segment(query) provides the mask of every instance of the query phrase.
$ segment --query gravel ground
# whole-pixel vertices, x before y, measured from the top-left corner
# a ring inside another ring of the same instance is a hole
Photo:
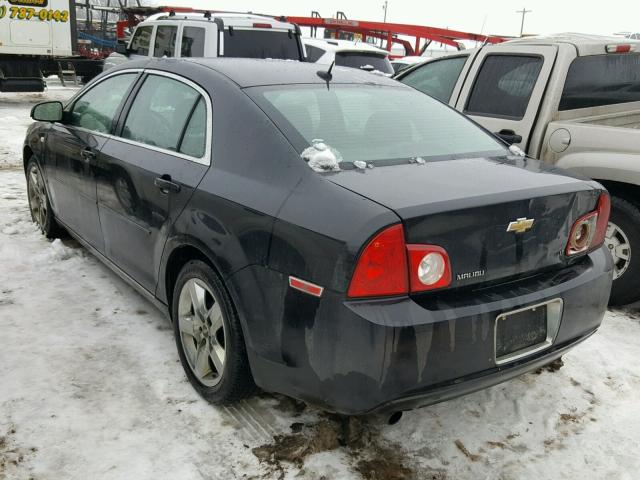
[[[29,219],[23,173],[19,170],[21,144],[32,103],[52,98],[67,98],[74,90],[56,86],[44,94],[0,94],[0,132],[7,141],[0,148],[0,202],[0,479],[317,479],[490,479],[503,480],[599,478],[638,479],[640,442],[640,341],[640,308],[609,311],[599,332],[567,355],[560,370],[547,369],[453,401],[407,413],[399,423],[390,427],[373,418],[345,422],[295,401],[264,393],[230,407],[214,407],[200,399],[184,378],[168,321],[141,297],[71,239],[44,240]]]

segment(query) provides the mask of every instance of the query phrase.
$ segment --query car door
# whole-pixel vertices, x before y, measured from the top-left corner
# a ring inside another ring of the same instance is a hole
[[[211,100],[205,91],[187,79],[165,72],[147,71],[126,105],[118,125],[116,137],[109,140],[103,147],[103,163],[97,182],[98,210],[105,242],[106,256],[147,290],[154,291],[158,267],[166,239],[171,226],[186,204],[210,164],[212,127]]]
[[[47,162],[52,168],[49,182],[56,216],[67,226],[98,251],[103,252],[104,248],[98,215],[95,177],[102,160],[102,148],[115,127],[116,116],[140,72],[127,71],[107,77],[82,94],[65,109],[63,121],[53,125],[46,138],[47,153],[48,157]]]
[[[526,151],[544,91],[548,82],[557,53],[557,48],[553,46],[528,46],[525,53],[521,47],[500,45],[484,47],[478,54],[474,63],[470,69],[469,74],[456,105],[457,109],[462,111],[483,126],[492,132],[501,132],[504,139],[519,146]]]

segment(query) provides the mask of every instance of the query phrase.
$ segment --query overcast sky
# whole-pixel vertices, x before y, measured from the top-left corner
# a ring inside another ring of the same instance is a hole
[[[524,8],[533,12],[526,14],[524,33],[542,33],[573,32],[611,34],[622,31],[640,31],[640,0],[619,0],[614,2],[567,0],[532,0],[523,3],[510,0],[439,0],[433,1],[389,0],[387,21],[448,28],[466,31],[510,35],[519,35],[521,16],[515,11]],[[318,10],[323,17],[332,17],[338,9],[344,11],[348,18],[363,20],[383,20],[383,1],[309,0],[271,0],[266,2],[257,0],[143,0],[144,3],[162,5],[181,5],[222,10],[249,11],[264,13],[309,16],[312,10]]]

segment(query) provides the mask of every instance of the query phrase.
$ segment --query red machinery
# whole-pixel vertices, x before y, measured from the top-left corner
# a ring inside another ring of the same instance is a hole
[[[337,39],[342,31],[351,34],[359,34],[364,43],[369,37],[386,40],[386,50],[390,52],[393,44],[397,43],[404,47],[406,56],[420,55],[432,41],[461,49],[460,40],[469,40],[484,43],[501,43],[509,38],[493,35],[485,35],[440,28],[407,24],[366,21],[347,19],[343,12],[337,12],[336,18],[322,18],[319,13],[314,11],[311,17],[285,16],[268,15],[281,20],[297,24],[302,27],[310,27],[313,35],[318,28],[324,28],[335,32]],[[117,23],[117,38],[123,38],[127,27],[131,28],[148,16],[159,12],[192,13],[203,13],[207,11],[213,14],[218,13],[239,13],[214,10],[206,10],[183,7],[157,6],[159,7],[129,7],[121,9],[128,19]],[[399,36],[414,37],[413,43]],[[427,41],[421,46],[422,40]]]
[[[316,12],[312,12],[312,17],[299,17],[291,16],[285,17],[288,22],[296,23],[300,26],[312,27],[312,33],[318,28],[324,28],[337,32],[347,32],[361,35],[363,43],[369,37],[386,40],[386,50],[390,52],[394,42],[404,46],[406,56],[418,55],[433,42],[449,45],[460,49],[459,40],[469,40],[484,43],[501,43],[509,38],[492,35],[484,35],[440,28],[406,24],[366,21],[347,19],[343,12],[338,12],[335,18],[323,18]],[[400,38],[399,35],[414,37],[413,45],[408,40]],[[421,47],[421,42],[424,38],[427,42]]]

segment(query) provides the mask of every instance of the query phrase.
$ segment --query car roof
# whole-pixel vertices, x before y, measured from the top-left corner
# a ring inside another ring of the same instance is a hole
[[[198,65],[222,74],[241,88],[259,86],[297,84],[327,84],[325,80],[318,75],[319,71],[326,72],[330,66],[313,63],[288,60],[237,58],[226,57],[216,58],[166,58],[129,62],[108,71],[113,71],[117,69],[135,68],[156,69],[177,72],[189,79],[188,71],[190,67]],[[333,66],[331,84],[363,84],[387,86],[403,86],[402,84],[384,76],[354,68]]]
[[[307,37],[302,39],[304,44],[307,45],[316,46],[322,48],[327,51],[338,52],[367,52],[376,53],[387,56],[390,52],[364,42],[358,42],[345,40],[331,39],[320,39]]]
[[[192,12],[182,13],[176,12],[172,14],[170,13],[162,12],[149,17],[138,25],[149,24],[159,21],[191,21],[214,22],[218,19],[222,20],[225,26],[248,27],[252,27],[253,23],[270,24],[271,28],[280,29],[295,29],[294,25],[288,22],[284,22],[270,16],[250,13],[220,12],[211,12],[209,17],[206,17],[204,13],[198,13]]]
[[[526,37],[510,40],[498,45],[550,45],[563,43],[573,45],[577,50],[579,55],[593,55],[606,53],[605,46],[608,45],[629,44],[636,45],[636,51],[640,51],[640,42],[633,40],[612,36],[605,36],[575,33],[561,33],[549,35]]]

